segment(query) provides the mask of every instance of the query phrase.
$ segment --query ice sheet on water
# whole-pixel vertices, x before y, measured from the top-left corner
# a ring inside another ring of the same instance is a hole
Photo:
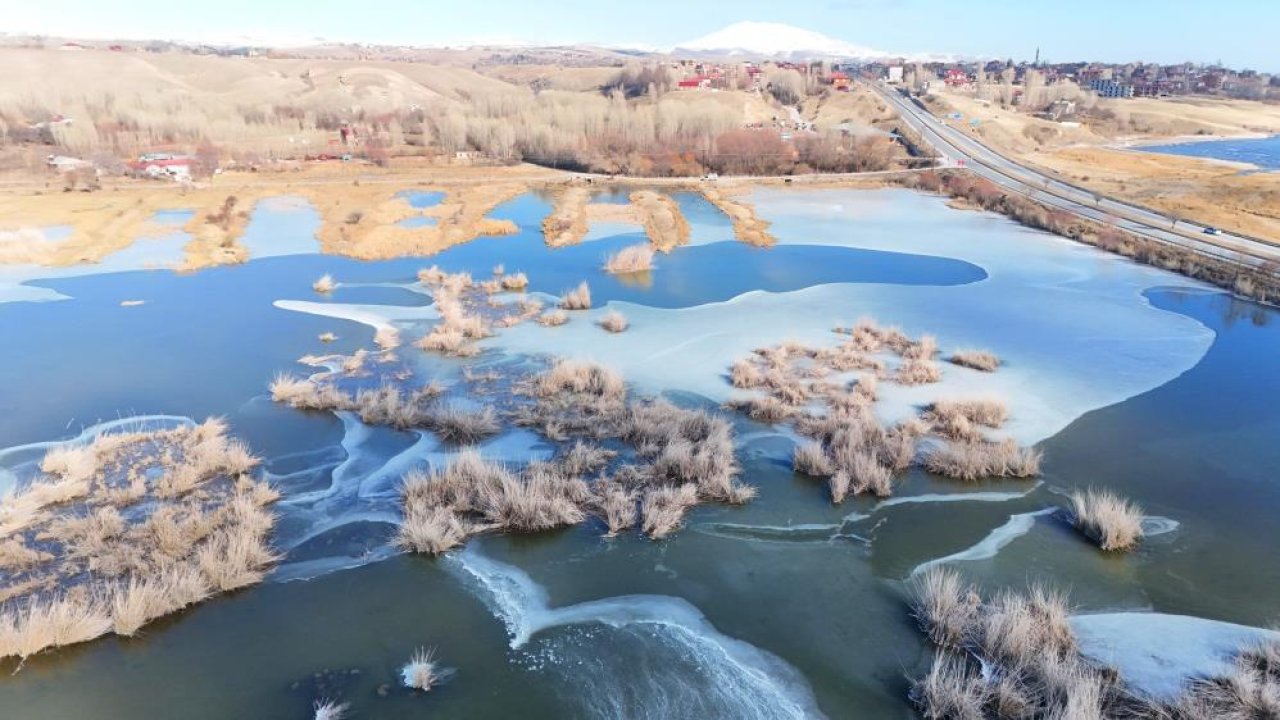
[[[646,632],[634,635],[651,650],[674,653],[674,660],[694,673],[678,673],[651,665],[644,673],[612,664],[594,643],[562,643],[556,646],[556,664],[563,667],[595,664],[584,699],[594,717],[628,717],[636,709],[653,717],[696,717],[711,712],[720,717],[749,718],[808,718],[821,717],[808,684],[801,674],[779,657],[718,631],[696,607],[681,598],[657,595],[616,596],[552,609],[545,589],[519,568],[483,556],[474,544],[447,557],[451,568],[475,589],[507,627],[513,650],[525,649],[534,637],[553,628],[575,626],[604,626],[621,633],[642,627]]]
[[[1030,532],[1038,518],[1050,515],[1058,511],[1056,508],[1046,508],[1038,511],[1012,515],[1004,524],[994,529],[979,542],[970,547],[955,553],[921,563],[910,572],[913,577],[937,566],[958,562],[981,560],[993,558],[1005,547],[1018,538]]]
[[[997,373],[987,374],[944,364],[943,383],[906,388],[883,384],[880,411],[886,420],[901,419],[942,395],[992,395],[1007,399],[1013,411],[1005,432],[1025,444],[1042,441],[1085,413],[1160,386],[1194,366],[1211,345],[1214,333],[1193,319],[1153,308],[1141,294],[1147,287],[1191,283],[1177,276],[1145,267],[1045,233],[1031,232],[991,214],[951,210],[940,199],[903,191],[759,191],[752,199],[782,243],[823,243],[946,256],[981,265],[990,275],[986,281],[951,287],[832,284],[783,293],[749,292],[727,301],[680,309],[660,309],[616,301],[583,316],[588,321],[609,310],[621,311],[632,322],[628,332],[606,338],[592,322],[572,322],[556,332],[555,354],[592,359],[615,367],[633,383],[648,391],[682,389],[719,401],[732,393],[723,376],[731,363],[757,347],[792,339],[815,344],[835,344],[830,328],[867,315],[916,335],[937,335],[944,352],[970,347],[990,348],[1006,361]],[[520,325],[487,342],[493,346],[521,354],[552,350],[542,328]]]
[[[1129,685],[1150,696],[1166,698],[1176,695],[1189,678],[1220,676],[1229,671],[1232,658],[1243,649],[1260,642],[1280,640],[1280,633],[1253,627],[1195,617],[1143,612],[1119,612],[1073,616],[1071,620],[1083,654],[1100,662],[1117,668],[1123,678]]]

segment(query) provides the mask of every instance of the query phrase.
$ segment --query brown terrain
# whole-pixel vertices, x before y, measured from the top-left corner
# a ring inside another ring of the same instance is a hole
[[[950,124],[964,124],[975,137],[994,149],[1091,190],[1235,232],[1280,242],[1280,180],[1275,172],[1247,173],[1251,166],[1219,161],[1151,153],[1133,148],[1133,144],[1280,134],[1280,106],[1250,101],[1201,98],[1186,99],[1156,98],[1100,99],[1079,118],[1079,128],[1021,113],[955,93],[932,95],[929,104],[936,114],[959,112],[965,117]],[[980,122],[975,128],[969,124],[973,118]]]

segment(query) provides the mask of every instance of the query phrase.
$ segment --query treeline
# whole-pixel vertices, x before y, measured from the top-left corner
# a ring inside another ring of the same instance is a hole
[[[854,172],[889,168],[898,152],[890,138],[798,131],[792,140],[773,128],[744,128],[746,117],[738,98],[698,93],[668,93],[673,80],[665,66],[626,66],[597,92],[485,86],[459,90],[457,98],[438,98],[412,107],[358,106],[311,96],[304,105],[284,99],[268,104],[220,104],[209,98],[134,97],[126,101],[105,90],[71,99],[52,94],[37,108],[0,103],[0,146],[28,148],[28,161],[38,165],[46,154],[61,152],[91,160],[101,169],[120,170],[118,159],[156,150],[190,152],[203,147],[215,168],[220,160],[254,166],[273,159],[303,159],[322,154],[349,153],[381,164],[398,155],[453,155],[470,152],[497,163],[529,162],[562,169],[650,176],[694,176],[706,172],[773,175],[813,172]],[[798,73],[790,69],[770,75],[769,90],[781,102],[793,101],[806,90]],[[53,108],[71,109],[73,120],[61,123]]]

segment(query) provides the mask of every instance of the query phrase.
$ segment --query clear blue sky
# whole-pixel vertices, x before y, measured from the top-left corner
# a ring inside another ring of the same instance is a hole
[[[1047,60],[1075,59],[1222,62],[1280,73],[1280,0],[875,0],[519,0],[0,0],[1,30],[94,37],[221,39],[242,36],[288,40],[321,37],[331,40],[422,45],[515,40],[542,44],[584,42],[620,45],[672,46],[740,20],[783,22],[821,32],[851,43],[896,52],[932,52],[1030,59],[1038,46]]]

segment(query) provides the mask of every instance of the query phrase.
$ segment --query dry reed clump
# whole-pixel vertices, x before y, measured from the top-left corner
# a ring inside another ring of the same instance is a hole
[[[1144,535],[1142,525],[1143,513],[1140,507],[1108,491],[1089,489],[1083,493],[1073,491],[1071,498],[1075,527],[1105,551],[1120,551],[1132,549]]]
[[[342,703],[335,700],[322,699],[318,700],[313,703],[313,720],[343,720],[349,716],[350,706],[348,703]]]
[[[535,532],[578,523],[586,518],[584,508],[591,499],[591,490],[582,479],[564,474],[550,464],[533,464],[518,473],[500,464],[485,460],[475,448],[468,448],[455,455],[444,469],[425,473],[416,470],[405,477],[402,486],[403,519],[397,538],[397,546],[416,552],[440,554],[465,541],[468,536],[484,531]]]
[[[688,510],[698,503],[698,488],[693,482],[677,486],[660,487],[649,490],[644,494],[641,505],[642,528],[644,532],[654,539],[662,539],[668,537],[682,526],[684,517]]]
[[[736,482],[740,471],[735,456],[732,428],[728,422],[703,410],[684,409],[664,400],[628,401],[624,380],[614,372],[595,364],[561,360],[544,372],[524,380],[521,391],[534,401],[516,412],[517,423],[536,428],[553,441],[579,437],[616,438],[631,447],[628,462],[596,480],[595,496],[588,509],[601,517],[612,535],[636,524],[637,502],[643,518],[647,500],[651,522],[642,523],[645,532],[654,538],[663,537],[680,525],[677,499],[689,500],[688,492],[695,493],[686,508],[701,502],[745,503],[755,496],[755,489]],[[663,492],[649,497],[651,491],[683,487],[692,487],[681,494]]]
[[[998,442],[976,441],[960,441],[930,450],[924,457],[924,466],[928,471],[951,478],[971,481],[991,477],[1006,477],[1023,478],[1036,476],[1040,473],[1041,452],[1033,448],[1020,447],[1014,441],[1008,439]]]
[[[985,350],[956,350],[948,359],[952,364],[988,373],[997,371],[1002,361],[994,354]]]
[[[204,600],[211,595],[258,582],[277,558],[267,542],[275,520],[267,507],[279,497],[273,489],[249,476],[257,462],[244,445],[226,436],[226,423],[211,419],[202,424],[168,429],[103,434],[84,445],[62,445],[49,452],[42,463],[44,475],[0,500],[0,525],[6,538],[0,550],[6,571],[0,580],[0,656],[28,656],[46,648],[89,640],[108,632],[132,636],[147,622]]]
[[[312,286],[315,292],[323,294],[329,294],[336,288],[337,284],[333,277],[329,274],[325,274],[315,281]]]
[[[1115,717],[1117,711],[1132,711],[1139,702],[1117,682],[1118,673],[1090,662],[1079,653],[1065,597],[1038,585],[1023,594],[1005,591],[987,603],[951,569],[933,568],[915,581],[914,612],[922,629],[937,648],[930,671],[913,685],[911,696],[926,718],[1088,718]]]
[[[626,247],[608,257],[604,265],[606,272],[613,274],[627,274],[652,271],[655,252],[649,242]]]
[[[430,691],[445,679],[449,673],[440,667],[436,659],[435,649],[419,648],[414,653],[409,661],[401,670],[401,676],[403,685],[408,688],[425,692]]]
[[[390,327],[384,327],[377,330],[374,337],[374,342],[377,347],[384,352],[388,352],[395,349],[401,345],[401,336],[397,329]]]
[[[620,333],[624,331],[629,327],[629,323],[626,317],[617,311],[611,311],[601,317],[598,323],[603,329],[611,333]]]
[[[568,314],[561,310],[554,310],[542,314],[537,317],[538,324],[547,327],[556,327],[566,324],[569,320]]]
[[[941,380],[941,371],[936,362],[926,359],[908,358],[901,363],[894,376],[895,382],[906,386],[936,383]]]
[[[584,281],[575,288],[564,292],[560,298],[559,307],[565,310],[586,310],[592,308],[592,302],[589,285]]]
[[[441,318],[422,339],[417,341],[416,346],[425,351],[460,357],[469,357],[480,353],[474,341],[492,335],[485,317],[479,311],[486,289],[475,283],[469,273],[447,273],[434,265],[418,272],[418,281],[431,288],[434,307]]]
[[[365,424],[392,426],[401,429],[429,426],[431,405],[443,391],[443,387],[433,382],[407,391],[386,382],[377,388],[363,388],[353,396],[327,383],[299,378],[286,374],[280,374],[270,384],[272,399],[297,409],[311,411],[349,411],[357,413]]]
[[[496,411],[491,407],[487,406],[477,409],[468,409],[455,405],[447,405],[430,409],[423,415],[421,423],[447,442],[464,443],[469,444],[498,433],[501,428]]]
[[[755,489],[737,483],[739,472],[730,423],[705,411],[680,408],[666,401],[628,401],[625,382],[618,373],[593,363],[561,359],[543,371],[520,379],[513,384],[517,403],[510,413],[517,423],[534,428],[553,441],[568,441],[552,461],[511,468],[485,460],[472,448],[458,453],[446,467],[406,475],[402,489],[403,520],[396,540],[400,548],[438,555],[462,544],[469,536],[484,532],[537,532],[579,523],[598,516],[612,536],[638,524],[651,538],[664,538],[679,527],[686,510],[701,502],[743,503],[754,497]],[[629,446],[625,462],[610,470],[620,451],[590,442],[586,438],[615,439]],[[424,422],[430,423],[435,411],[428,408]]]
[[[987,398],[977,399],[945,399],[937,401],[928,407],[921,419],[930,424],[934,433],[946,439],[973,442],[985,439],[982,428],[998,429],[1003,425],[1009,415],[1007,406],[1001,401]]]
[[[511,291],[521,291],[527,289],[529,281],[525,273],[521,272],[511,274],[501,277],[501,287],[506,290]]]
[[[1248,720],[1280,717],[1280,640],[1271,639],[1262,641],[1241,651],[1235,658],[1229,671],[1222,676],[1192,680],[1180,698],[1171,704],[1171,715],[1178,720],[1208,720],[1222,718],[1229,720]]]
[[[468,409],[456,404],[441,404],[436,402],[445,389],[434,382],[413,389],[405,390],[387,382],[378,387],[361,389],[353,396],[324,383],[281,374],[271,384],[272,398],[298,409],[318,411],[347,411],[357,413],[365,424],[390,426],[402,430],[416,428],[430,430],[446,442],[470,444],[498,433],[502,427],[497,412],[491,407]]]
[[[881,424],[873,409],[880,397],[881,381],[907,386],[940,380],[942,373],[934,359],[938,354],[938,342],[927,334],[916,341],[897,328],[880,326],[865,317],[851,327],[836,327],[835,333],[848,337],[835,347],[815,348],[793,341],[759,349],[732,364],[727,378],[734,387],[757,391],[758,395],[730,400],[728,405],[763,423],[793,422],[797,432],[814,440],[796,447],[794,469],[812,477],[826,478],[833,501],[840,502],[851,494],[871,493],[883,497],[892,493],[894,476],[917,463],[917,446],[926,434],[957,443],[931,450],[920,463],[932,471],[969,480],[990,476],[1027,477],[1039,473],[1039,452],[1008,442],[987,442],[983,428],[998,429],[1008,420],[1008,409],[997,400],[940,400],[929,407],[923,416],[889,427]],[[897,370],[889,374],[882,356],[892,354],[902,359]],[[855,371],[860,373],[849,382],[835,376]]]

